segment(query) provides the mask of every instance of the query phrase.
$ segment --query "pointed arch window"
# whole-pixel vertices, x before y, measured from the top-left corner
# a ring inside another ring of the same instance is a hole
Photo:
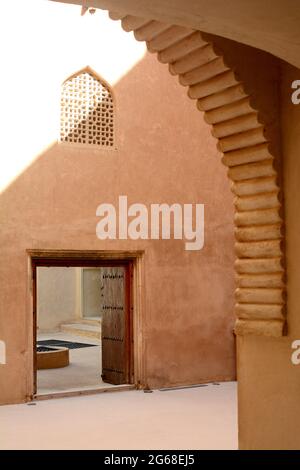
[[[104,147],[114,147],[114,103],[112,94],[109,86],[88,67],[67,79],[62,85],[61,94],[60,142],[64,142],[80,144],[86,144]]]

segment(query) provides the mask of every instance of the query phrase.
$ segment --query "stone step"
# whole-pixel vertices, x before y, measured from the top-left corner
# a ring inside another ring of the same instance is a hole
[[[81,323],[74,322],[70,323],[61,325],[60,330],[63,332],[73,335],[91,338],[101,339],[101,329],[100,325],[96,326],[84,323]]]

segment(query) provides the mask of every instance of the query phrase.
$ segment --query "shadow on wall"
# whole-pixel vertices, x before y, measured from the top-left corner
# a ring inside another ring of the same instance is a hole
[[[12,402],[22,399],[24,394],[24,370],[30,370],[28,355],[21,353],[29,348],[24,326],[29,317],[27,297],[27,249],[127,250],[145,250],[145,282],[144,299],[147,377],[149,387],[158,387],[218,380],[231,380],[235,378],[235,352],[233,330],[234,318],[233,309],[234,301],[233,206],[227,178],[209,128],[191,101],[187,100],[185,92],[153,56],[148,55],[114,86],[116,113],[116,149],[55,143],[32,163],[0,196],[3,229],[1,233],[2,260],[0,290],[2,300],[2,335],[6,342],[8,357],[13,357],[14,371],[10,366],[2,370],[4,387],[2,394],[3,400]],[[118,195],[127,195],[129,203],[205,203],[205,246],[200,252],[186,252],[182,240],[98,240],[96,236],[96,209],[100,203],[108,202],[117,205]],[[94,109],[87,120],[94,120]]]

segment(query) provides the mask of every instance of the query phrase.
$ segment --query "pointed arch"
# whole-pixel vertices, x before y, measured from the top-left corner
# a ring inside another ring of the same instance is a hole
[[[188,97],[196,100],[198,110],[204,112],[204,120],[212,126],[212,135],[218,139],[217,147],[223,154],[222,163],[228,167],[228,175],[235,198],[235,214],[234,218],[236,242],[235,247],[237,258],[235,264],[237,282],[235,311],[237,317],[235,331],[239,335],[253,334],[269,336],[282,336],[285,332],[285,276],[283,234],[282,186],[280,167],[280,152],[277,140],[278,132],[274,123],[278,117],[274,116],[274,106],[257,96],[255,83],[246,77],[241,78],[229,48],[222,50],[219,38],[188,28],[110,11],[109,17],[114,20],[120,20],[125,31],[132,31],[137,40],[146,42],[148,50],[156,54],[159,61],[169,66],[170,73],[179,77],[180,84],[188,87]]]
[[[62,84],[61,88],[60,119],[60,142],[107,147],[114,147],[115,135],[115,109],[113,95],[110,87],[108,83],[94,71],[91,67],[87,66],[68,77]]]

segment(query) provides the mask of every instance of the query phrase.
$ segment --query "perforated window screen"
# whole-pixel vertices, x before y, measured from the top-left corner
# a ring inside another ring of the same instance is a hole
[[[61,99],[61,113],[60,142],[66,142],[111,147],[114,145],[114,105],[112,96],[109,88],[96,77],[89,72],[84,71],[67,80],[62,86]]]

